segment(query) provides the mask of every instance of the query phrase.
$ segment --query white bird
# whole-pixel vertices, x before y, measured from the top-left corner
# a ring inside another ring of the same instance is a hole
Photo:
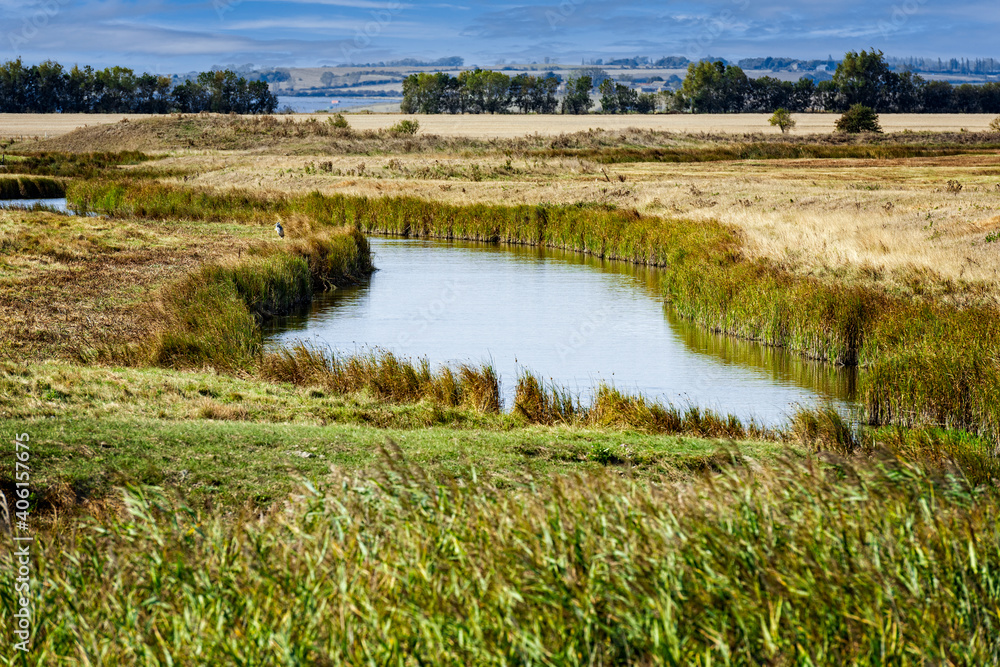
[[[282,226],[280,222],[277,222],[275,226],[275,230],[279,237],[280,238],[284,238],[284,231]]]

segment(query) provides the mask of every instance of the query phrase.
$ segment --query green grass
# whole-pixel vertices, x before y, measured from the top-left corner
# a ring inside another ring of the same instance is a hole
[[[725,465],[728,450],[765,462],[789,450],[786,444],[745,439],[721,440],[693,434],[677,436],[583,425],[533,426],[524,418],[471,404],[445,405],[431,398],[390,402],[367,387],[351,392],[332,392],[321,386],[275,383],[212,373],[150,368],[102,368],[61,364],[9,365],[0,368],[0,427],[9,432],[28,432],[32,439],[32,486],[39,509],[79,510],[81,501],[105,501],[117,485],[156,484],[174,489],[196,503],[235,507],[247,502],[265,506],[286,496],[297,476],[326,477],[331,465],[351,470],[367,469],[377,464],[379,447],[392,437],[415,460],[442,475],[452,476],[471,466],[496,483],[518,483],[526,473],[541,474],[612,467],[642,475],[675,474]],[[6,493],[14,488],[13,461],[0,461],[0,483]]]
[[[306,483],[279,512],[226,515],[190,509],[151,488],[125,494],[123,516],[38,530],[34,545],[36,610],[31,658],[34,664],[276,664],[593,665],[597,664],[732,665],[790,664],[837,665],[995,664],[1000,658],[1000,510],[995,491],[972,492],[959,481],[896,463],[875,468],[822,469],[811,460],[675,483],[657,483],[605,474],[539,479],[525,487],[497,487],[471,470],[442,482],[390,446],[372,477],[336,473],[322,482]],[[0,621],[8,634],[13,626],[15,555],[6,549],[0,556]],[[19,655],[8,651],[0,659],[18,665]]]
[[[353,225],[366,232],[411,237],[430,237],[547,246],[664,268],[665,296],[677,313],[712,331],[782,347],[816,360],[864,367],[859,389],[867,421],[874,425],[934,426],[967,430],[1000,442],[1000,318],[995,308],[978,306],[962,309],[925,300],[902,298],[868,288],[844,285],[791,274],[768,260],[746,258],[736,231],[717,223],[643,216],[637,212],[590,206],[548,206],[452,205],[404,197],[372,198],[341,196],[262,197],[246,191],[210,192],[143,182],[95,181],[73,185],[68,196],[76,205],[116,215],[161,218],[178,217],[222,222],[234,219],[257,223],[280,216],[303,215],[318,224]]]

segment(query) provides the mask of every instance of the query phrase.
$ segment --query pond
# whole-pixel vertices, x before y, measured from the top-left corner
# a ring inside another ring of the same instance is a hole
[[[847,409],[853,401],[855,380],[853,371],[807,361],[778,349],[710,334],[675,316],[663,302],[659,271],[555,250],[454,242],[374,238],[371,243],[378,272],[362,285],[319,295],[306,311],[273,322],[267,333],[268,346],[305,342],[340,355],[382,349],[413,358],[427,357],[433,365],[490,362],[500,374],[507,408],[511,407],[518,374],[525,368],[577,393],[585,402],[598,382],[613,384],[621,390],[681,405],[692,404],[777,426],[796,406],[829,402]]]

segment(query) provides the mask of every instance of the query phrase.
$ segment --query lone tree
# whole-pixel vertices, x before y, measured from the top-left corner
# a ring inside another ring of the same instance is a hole
[[[867,132],[882,133],[877,113],[872,108],[859,104],[855,104],[836,121],[836,130],[839,132],[854,134]]]
[[[781,130],[783,134],[786,133],[796,125],[796,121],[792,119],[790,111],[784,108],[777,108],[769,120],[770,126],[778,126]]]

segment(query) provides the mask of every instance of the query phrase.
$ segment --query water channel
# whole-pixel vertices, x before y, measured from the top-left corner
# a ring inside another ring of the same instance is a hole
[[[795,406],[829,402],[847,409],[853,401],[855,378],[853,371],[804,360],[781,350],[711,334],[675,316],[663,302],[659,271],[560,251],[456,242],[372,238],[371,242],[378,271],[364,284],[319,295],[307,310],[273,323],[266,334],[269,346],[307,343],[339,355],[383,349],[411,358],[427,357],[433,365],[491,362],[501,377],[507,408],[511,405],[517,377],[524,368],[578,393],[585,402],[598,382],[606,382],[626,391],[681,405],[692,404],[774,425],[782,423]]]

